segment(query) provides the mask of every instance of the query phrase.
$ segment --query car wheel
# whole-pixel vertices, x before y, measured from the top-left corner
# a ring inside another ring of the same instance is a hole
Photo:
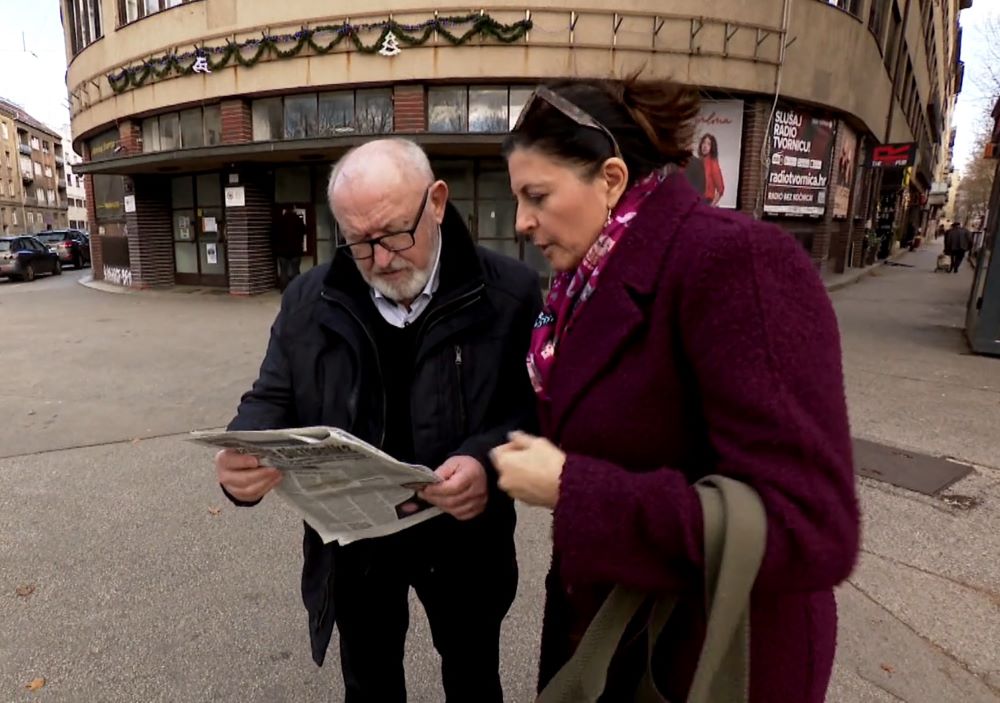
[[[81,256],[77,254],[74,259],[73,265],[75,269],[79,270],[83,268],[84,264]]]
[[[61,261],[57,258],[54,262],[53,271],[53,275],[62,275],[62,266]]]
[[[22,277],[21,277],[23,281],[30,282],[34,280],[35,276],[35,272],[32,264],[26,264],[23,270]]]

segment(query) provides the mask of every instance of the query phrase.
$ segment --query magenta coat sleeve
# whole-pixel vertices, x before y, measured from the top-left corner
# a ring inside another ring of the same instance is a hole
[[[682,276],[673,318],[699,394],[710,443],[717,460],[702,472],[723,474],[745,482],[758,492],[766,507],[769,522],[766,552],[757,589],[805,591],[828,588],[848,577],[858,550],[858,515],[837,323],[832,306],[809,258],[795,240],[769,224],[730,221],[675,275]],[[638,474],[596,457],[568,454],[554,516],[554,544],[565,583],[618,583],[649,590],[671,588],[701,572],[702,562],[702,527],[699,501],[685,474],[668,466]]]

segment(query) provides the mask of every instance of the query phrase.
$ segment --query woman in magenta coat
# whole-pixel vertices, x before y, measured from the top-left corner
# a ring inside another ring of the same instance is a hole
[[[704,633],[702,526],[700,504],[692,484],[707,474],[723,474],[751,485],[761,497],[768,515],[767,549],[751,602],[750,700],[756,703],[822,703],[834,660],[837,620],[833,588],[851,572],[858,547],[859,527],[837,323],[824,288],[802,246],[778,227],[708,206],[678,170],[687,157],[698,98],[668,82],[631,79],[624,81],[568,80],[537,91],[505,145],[520,232],[539,247],[557,273],[545,310],[538,320],[528,364],[539,399],[544,439],[518,434],[493,453],[501,487],[521,501],[554,509],[553,562],[547,585],[539,682],[542,687],[571,655],[583,631],[613,585],[685,594],[654,656],[653,670],[662,691],[673,701],[685,701]],[[645,664],[645,639],[635,638],[618,650],[603,701],[629,702]]]

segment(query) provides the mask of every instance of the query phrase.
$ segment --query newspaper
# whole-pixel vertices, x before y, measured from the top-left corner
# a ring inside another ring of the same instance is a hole
[[[400,462],[379,449],[340,429],[331,427],[306,427],[279,430],[257,431],[200,431],[191,433],[190,441],[213,447],[232,449],[258,457],[263,465],[280,469],[284,476],[274,492],[292,506],[326,543],[336,541],[341,544],[395,533],[441,514],[440,510],[419,499],[415,490],[442,480],[427,467]]]

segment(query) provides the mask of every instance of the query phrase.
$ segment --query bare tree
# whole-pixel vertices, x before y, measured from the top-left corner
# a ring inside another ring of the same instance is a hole
[[[995,159],[985,159],[985,148],[991,137],[993,122],[990,113],[986,113],[979,124],[972,158],[963,171],[956,193],[955,219],[965,225],[975,228],[982,226],[988,207],[998,163]]]

